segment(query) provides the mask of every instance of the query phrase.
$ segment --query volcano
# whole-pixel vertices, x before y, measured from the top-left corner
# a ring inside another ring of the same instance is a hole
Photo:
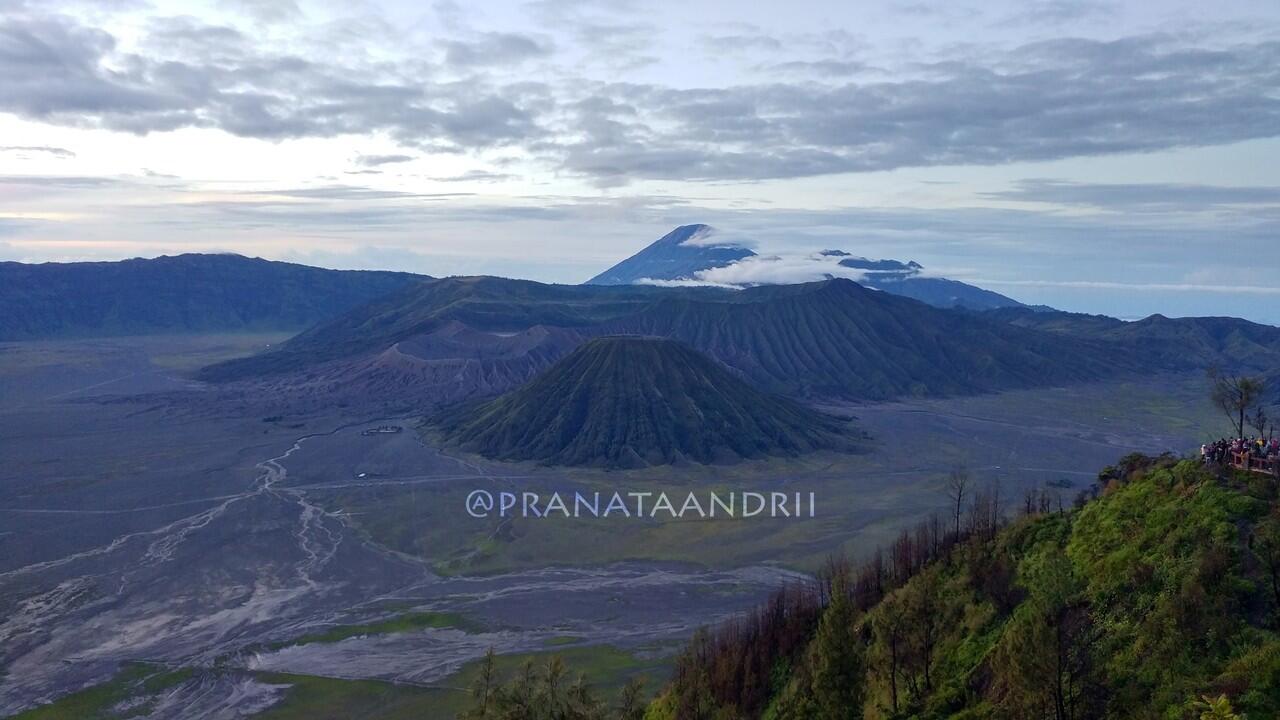
[[[584,344],[525,385],[486,403],[452,409],[434,418],[431,424],[462,450],[505,461],[535,461],[545,464],[630,468],[683,462],[718,463],[770,456],[793,456],[818,449],[851,449],[857,436],[844,421],[753,388],[722,365],[679,342],[651,337],[617,336],[596,338]]]

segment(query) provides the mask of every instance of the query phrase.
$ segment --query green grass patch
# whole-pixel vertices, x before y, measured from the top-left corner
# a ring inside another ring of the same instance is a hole
[[[427,629],[438,629],[451,628],[470,633],[479,632],[484,629],[482,625],[457,613],[443,612],[414,612],[400,615],[381,621],[364,624],[336,626],[322,632],[305,635],[293,641],[279,644],[275,647],[316,643],[332,643],[353,637],[383,635],[412,632]]]
[[[466,693],[447,689],[425,688],[373,680],[346,680],[313,676],[276,673],[258,673],[254,676],[261,682],[291,686],[281,702],[254,717],[263,720],[450,720],[466,707],[469,699]]]
[[[189,680],[193,675],[193,671],[187,669],[171,670],[145,663],[126,663],[110,681],[65,696],[51,703],[26,711],[16,716],[13,720],[111,720],[142,716],[147,714],[151,704],[147,698]],[[113,709],[129,700],[140,700],[119,713]]]
[[[281,701],[253,717],[265,720],[451,720],[470,705],[468,690],[480,667],[476,660],[435,687],[422,687],[375,680],[353,680],[283,673],[253,672],[252,677],[260,683],[288,686]],[[194,678],[199,673],[244,673],[237,669],[205,670],[186,668],[172,670],[146,663],[126,663],[111,680],[61,698],[52,703],[18,714],[14,720],[121,720],[146,716],[153,706],[155,696]],[[526,661],[531,661],[541,670],[553,656],[560,656],[573,673],[581,672],[602,697],[610,697],[633,676],[647,676],[649,690],[656,690],[670,673],[671,657],[647,658],[609,646],[594,646],[543,652],[497,656],[498,672],[503,679],[514,677]],[[404,627],[433,627],[437,625],[415,625],[424,620],[417,618]],[[581,639],[563,636],[565,642],[576,642]]]
[[[544,645],[550,647],[556,647],[575,644],[583,641],[584,639],[580,637],[564,635],[549,638],[543,642]]]
[[[281,702],[255,717],[264,720],[451,720],[470,706],[469,689],[479,673],[480,661],[473,661],[435,687],[419,687],[372,680],[349,680],[277,673],[254,673],[259,682],[291,686]],[[655,691],[668,677],[671,667],[671,657],[647,658],[611,646],[595,646],[534,653],[496,656],[499,677],[505,680],[515,677],[527,660],[540,669],[554,656],[561,656],[572,673],[583,673],[588,683],[602,696],[610,699],[632,677],[643,675],[648,678],[647,687]]]
[[[669,678],[674,658],[669,655],[641,656],[629,651],[607,645],[583,646],[538,652],[497,655],[495,660],[499,678],[505,681],[514,678],[526,662],[532,661],[540,672],[553,657],[561,657],[575,679],[580,672],[588,684],[602,696],[612,698],[613,694],[634,677],[645,677],[648,690],[655,690]],[[469,689],[478,675],[482,661],[478,660],[467,664],[461,671],[445,680],[443,685],[461,690]]]

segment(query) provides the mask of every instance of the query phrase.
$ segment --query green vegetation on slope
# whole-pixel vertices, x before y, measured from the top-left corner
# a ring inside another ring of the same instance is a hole
[[[423,688],[374,680],[352,680],[282,673],[254,673],[255,679],[263,683],[289,686],[280,702],[253,717],[262,720],[444,720],[453,718],[466,704],[466,694],[452,689]]]
[[[637,671],[638,665],[634,656],[611,647],[578,649],[546,656],[527,656],[515,666],[518,656],[496,656],[491,650],[483,660],[470,665],[469,706],[457,716],[461,720],[642,720],[647,703],[645,688],[646,675]],[[571,675],[570,666],[586,668],[584,672]],[[666,669],[658,664],[653,664],[652,669]]]
[[[171,670],[145,663],[126,663],[116,675],[109,681],[60,698],[56,701],[19,714],[13,720],[93,720],[145,715],[160,693],[185,682],[193,675],[191,669]],[[123,705],[129,709],[123,713],[116,711]]]
[[[837,563],[817,588],[791,589],[750,618],[698,637],[678,662],[674,681],[649,711],[650,720],[717,718],[1085,718],[1190,718],[1212,703],[1252,718],[1276,717],[1280,710],[1280,518],[1274,480],[1215,474],[1196,462],[1130,457],[1101,476],[1097,498],[1067,512],[1029,497],[1021,518],[998,530],[998,498],[979,492],[959,533],[947,532],[953,519],[928,521],[856,572]]]
[[[526,385],[486,404],[449,411],[434,420],[435,425],[462,449],[503,460],[535,460],[550,464],[638,467],[690,460],[705,463],[775,455],[791,456],[816,449],[847,447],[851,439],[843,422],[787,400],[758,392],[723,367],[678,342],[654,338],[608,337],[591,340]]]
[[[303,645],[313,643],[331,643],[354,637],[394,634],[427,629],[440,629],[449,628],[461,630],[465,632],[477,632],[483,629],[478,623],[456,613],[438,612],[415,612],[400,615],[384,620],[366,624],[334,626],[324,631],[306,635],[284,644],[291,645]]]

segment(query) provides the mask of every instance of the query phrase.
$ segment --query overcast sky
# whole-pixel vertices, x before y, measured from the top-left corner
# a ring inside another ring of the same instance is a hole
[[[928,271],[980,284],[1027,302],[1119,316],[1229,314],[1280,324],[1280,4],[1272,0],[1054,0],[994,2],[695,2],[536,0],[530,2],[211,0],[205,2],[0,0],[0,259],[30,261],[104,259],[222,250],[334,267],[404,269],[436,275],[485,273],[579,283],[680,224],[706,222],[775,254],[839,248],[861,255],[919,261]]]

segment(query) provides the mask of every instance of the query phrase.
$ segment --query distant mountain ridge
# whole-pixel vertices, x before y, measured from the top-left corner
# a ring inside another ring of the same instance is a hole
[[[325,387],[409,394],[421,389],[411,378],[425,379],[434,390],[419,397],[427,404],[506,390],[592,337],[607,335],[655,336],[679,340],[742,374],[759,389],[790,396],[868,399],[972,393],[1101,379],[1137,369],[1127,356],[1101,344],[1022,327],[974,314],[936,308],[914,300],[868,289],[848,280],[838,279],[806,284],[757,286],[738,291],[715,288],[668,288],[644,286],[559,286],[495,278],[449,278],[421,283],[310,329],[267,352],[203,369],[201,379],[219,381],[292,376],[324,379]],[[544,329],[515,345],[492,337]],[[441,380],[451,373],[469,379],[452,388]]]
[[[187,254],[125,261],[29,264],[0,261],[0,340],[231,331],[299,330],[426,278],[415,274],[380,271],[340,271],[228,254]]]
[[[962,308],[984,310],[1011,307],[1025,307],[1022,303],[995,292],[961,282],[944,278],[907,276],[903,277],[877,277],[873,275],[861,281],[862,285],[893,294],[912,298],[940,308]]]
[[[775,455],[794,455],[818,449],[852,447],[852,438],[842,421],[755,389],[718,364],[681,343],[659,338],[608,336],[590,340],[525,385],[485,404],[446,411],[431,422],[461,449],[501,460],[629,468],[675,463],[690,460],[702,463],[725,462]]]
[[[704,223],[680,226],[642,250],[589,280],[585,284],[606,285],[630,284],[645,281],[697,281],[701,272],[728,267],[738,262],[759,257],[754,251],[735,242],[716,243],[717,231]],[[985,310],[1009,307],[1023,307],[1022,303],[995,292],[945,278],[922,277],[923,266],[913,261],[904,262],[890,259],[870,260],[836,248],[817,252],[813,259],[841,258],[834,264],[866,273],[857,281],[862,285],[894,294],[913,298],[937,307]]]
[[[1280,366],[1280,328],[1229,317],[1170,318],[1157,314],[1135,321],[1125,321],[1105,316],[1054,311],[1048,312],[1024,308],[1008,308],[982,314],[1012,324],[1076,338],[1085,338],[1140,348],[1149,363],[1170,368],[1199,368],[1222,364],[1246,371],[1275,372]]]

